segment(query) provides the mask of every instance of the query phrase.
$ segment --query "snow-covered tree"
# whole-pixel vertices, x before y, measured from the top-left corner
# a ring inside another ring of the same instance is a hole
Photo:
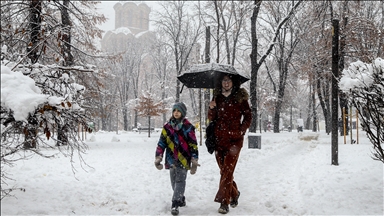
[[[81,154],[88,148],[78,136],[78,128],[89,130],[88,124],[91,119],[91,115],[85,107],[89,107],[92,103],[86,96],[88,89],[98,89],[93,85],[99,77],[93,60],[97,52],[94,41],[97,37],[101,37],[101,30],[95,27],[106,19],[96,12],[95,2],[66,0],[60,1],[52,1],[31,0],[27,1],[1,1],[1,34],[0,43],[2,48],[1,59],[1,94],[1,166],[12,166],[13,161],[26,159],[33,153],[48,157],[39,150],[44,147],[59,149],[64,155],[72,157],[77,153],[83,163]],[[1,187],[2,197],[7,194],[5,188],[7,176],[2,176]],[[67,147],[57,147],[63,145]]]
[[[372,144],[374,149],[373,156],[374,160],[379,160],[384,163],[384,87],[384,60],[381,58],[376,58],[371,64],[358,61],[350,64],[349,69],[344,69],[339,83],[340,89],[349,97],[349,103],[353,105],[358,110],[358,114],[361,120],[361,124]]]

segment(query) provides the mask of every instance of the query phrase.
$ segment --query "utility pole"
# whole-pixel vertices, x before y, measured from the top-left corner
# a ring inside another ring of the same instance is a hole
[[[338,165],[338,95],[339,89],[338,85],[339,67],[338,68],[339,60],[339,20],[337,19],[333,19],[332,22],[332,108],[331,106],[332,114],[332,142],[331,146],[332,152],[332,165]]]

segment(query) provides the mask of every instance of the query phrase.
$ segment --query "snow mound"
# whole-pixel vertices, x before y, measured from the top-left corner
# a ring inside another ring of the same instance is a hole
[[[304,133],[300,133],[298,137],[299,139],[303,141],[307,141],[318,140],[319,134],[320,133],[312,132],[302,132]]]

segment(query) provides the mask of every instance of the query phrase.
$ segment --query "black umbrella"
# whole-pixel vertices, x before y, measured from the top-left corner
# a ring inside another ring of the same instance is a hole
[[[197,64],[192,66],[186,71],[177,77],[183,84],[189,88],[215,88],[216,82],[219,82],[218,77],[222,74],[231,74],[238,77],[241,83],[243,83],[249,80],[248,76],[239,73],[233,66],[215,63],[208,63],[206,64]]]

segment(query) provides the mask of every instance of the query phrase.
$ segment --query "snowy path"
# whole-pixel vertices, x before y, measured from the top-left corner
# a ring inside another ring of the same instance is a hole
[[[305,205],[301,193],[311,193],[312,188],[306,188],[301,176],[308,171],[303,168],[303,161],[309,160],[310,152],[317,146],[308,142],[297,142],[297,134],[290,134],[292,137],[285,140],[281,143],[269,143],[269,140],[262,140],[262,149],[249,149],[247,141],[245,141],[235,173],[235,179],[241,192],[239,203],[239,207],[234,209],[230,208],[230,214],[237,215],[246,215],[250,212],[262,215],[302,215],[307,213]],[[217,187],[219,180],[219,172],[213,155],[209,155],[206,151],[205,146],[201,146],[200,149],[201,154],[200,159],[202,167],[198,171],[198,176],[189,176],[188,179],[198,178],[205,183],[199,185],[208,186],[203,188],[198,188],[193,185],[189,179],[188,186],[193,188],[186,191],[186,194],[198,195],[199,199],[188,197],[190,201],[188,208],[182,209],[185,214],[191,214],[204,215],[206,214],[215,215],[220,204],[212,202],[217,191]],[[164,209],[164,215],[168,209]]]
[[[247,204],[246,208],[256,212],[261,209],[265,209],[269,212],[259,212],[262,214],[288,214],[301,215],[306,213],[303,204],[300,188],[300,180],[302,164],[308,156],[309,146],[307,143],[299,143],[289,139],[288,143],[280,143],[267,155],[257,155],[249,154],[243,155],[239,164],[238,169],[239,174],[234,178],[249,178],[249,170],[254,169],[255,176],[251,176],[254,180],[255,184],[242,186],[246,189],[243,202]],[[245,149],[245,151],[260,151],[253,149]],[[262,150],[268,151],[268,147]]]
[[[329,135],[321,134],[318,141],[300,141],[297,133],[284,132],[279,134],[263,133],[261,149],[249,149],[247,139],[244,144],[235,173],[235,179],[241,192],[238,208],[230,208],[228,215],[383,215],[383,164],[370,158],[371,145],[365,137],[361,137],[361,145],[343,145],[339,139],[339,166],[332,166],[330,140]],[[74,165],[77,170],[75,179],[68,159],[59,154],[51,160],[36,156],[27,161],[18,161],[16,166],[12,169],[12,178],[17,179],[16,187],[25,188],[25,192],[14,191],[17,198],[12,197],[1,201],[1,215],[170,215],[170,209],[172,193],[168,170],[159,171],[153,166],[154,154],[159,134],[155,132],[150,139],[144,134],[125,132],[119,134],[103,132],[88,136],[89,152],[83,157],[93,169],[87,167],[84,171],[76,160]],[[187,206],[180,209],[180,215],[218,215],[217,211],[219,204],[213,201],[217,190],[220,176],[214,155],[209,154],[204,144],[199,147],[201,165],[195,175],[188,174],[186,193]]]

